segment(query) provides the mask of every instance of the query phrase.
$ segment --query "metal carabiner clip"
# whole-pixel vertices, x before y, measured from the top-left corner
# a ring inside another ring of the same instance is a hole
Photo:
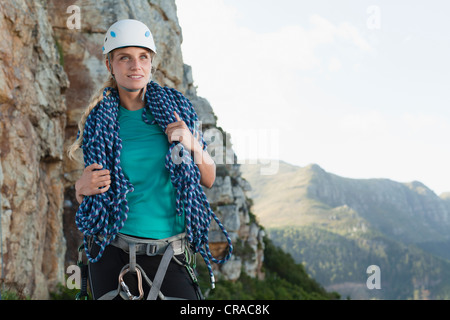
[[[143,298],[144,294],[142,284],[142,276],[141,272],[137,267],[136,270],[138,280],[138,284],[139,296],[135,296],[131,294],[129,288],[126,284],[123,279],[123,277],[128,271],[129,273],[129,268],[125,268],[119,275],[118,279],[121,286],[125,292],[128,297],[129,300],[140,300]]]

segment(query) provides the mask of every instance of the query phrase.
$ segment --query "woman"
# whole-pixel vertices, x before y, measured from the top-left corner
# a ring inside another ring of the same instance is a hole
[[[92,100],[79,123],[79,135],[69,151],[69,157],[74,158],[77,149],[82,148],[85,168],[81,177],[76,183],[76,197],[80,204],[76,217],[77,226],[84,234],[84,244],[89,261],[90,286],[94,299],[130,298],[139,300],[146,294],[148,299],[169,298],[197,299],[201,296],[191,264],[197,251],[201,254],[208,266],[214,287],[214,279],[210,262],[223,263],[231,256],[232,246],[226,231],[212,211],[201,186],[211,187],[215,179],[215,164],[207,152],[204,140],[196,130],[197,116],[190,102],[176,90],[160,86],[151,80],[152,63],[156,50],[152,35],[147,26],[139,21],[127,19],[116,22],[110,27],[105,37],[103,51],[106,66],[110,74],[102,89]],[[211,218],[215,219],[224,232],[229,244],[229,254],[222,260],[214,259],[209,251],[207,238]]]

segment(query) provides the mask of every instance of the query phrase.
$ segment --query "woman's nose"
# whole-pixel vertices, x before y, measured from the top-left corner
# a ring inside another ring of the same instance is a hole
[[[131,62],[131,69],[136,70],[136,69],[140,69],[141,67],[141,65],[139,59],[132,59]]]

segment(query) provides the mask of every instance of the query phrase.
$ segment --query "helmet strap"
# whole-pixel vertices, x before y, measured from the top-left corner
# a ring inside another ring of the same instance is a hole
[[[137,92],[139,91],[143,89],[130,89],[123,86],[119,84],[117,85],[120,87],[124,90],[128,92]]]

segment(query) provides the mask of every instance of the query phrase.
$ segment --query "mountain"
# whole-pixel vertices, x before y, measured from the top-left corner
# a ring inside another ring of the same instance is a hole
[[[338,291],[343,297],[349,296],[354,299],[378,298],[385,299],[422,299],[426,298],[441,299],[450,297],[450,240],[450,204],[448,194],[439,196],[420,182],[401,183],[386,179],[349,179],[327,172],[315,163],[301,168],[280,161],[278,173],[273,175],[261,175],[261,165],[241,164],[242,176],[249,181],[253,189],[249,194],[254,203],[252,209],[261,224],[265,226],[272,241],[291,254],[297,261],[304,264],[308,272],[328,290]],[[381,289],[367,289],[366,282],[369,276],[366,269],[372,265],[380,266],[381,273]]]

